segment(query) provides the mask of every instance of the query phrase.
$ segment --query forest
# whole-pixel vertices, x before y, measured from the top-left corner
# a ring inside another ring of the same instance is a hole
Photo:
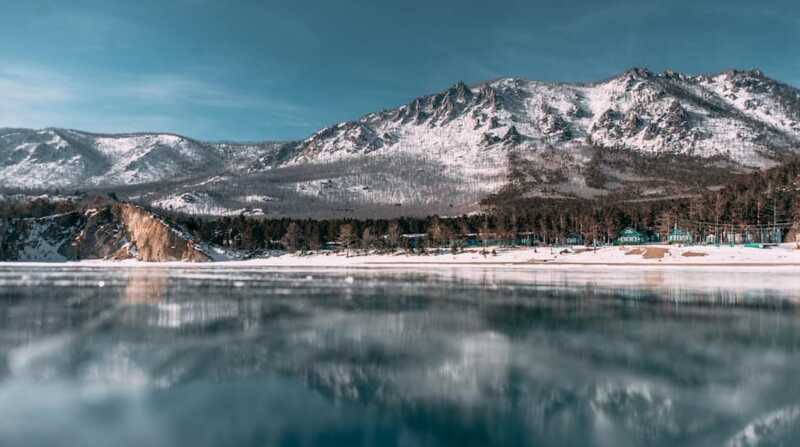
[[[230,217],[211,219],[175,214],[169,218],[184,226],[198,238],[237,249],[259,249],[282,246],[292,250],[317,249],[330,242],[363,247],[395,246],[410,242],[401,235],[426,235],[427,244],[438,246],[471,235],[480,239],[516,240],[522,235],[534,235],[534,239],[544,244],[561,242],[570,234],[581,234],[586,241],[609,242],[626,226],[663,235],[676,226],[699,233],[722,227],[735,228],[776,226],[786,235],[795,231],[795,222],[800,220],[800,159],[794,159],[778,167],[739,176],[727,186],[698,195],[657,200],[634,199],[614,201],[580,199],[546,199],[526,196],[510,187],[482,201],[484,213],[451,217],[430,216],[423,218],[376,219],[270,219],[243,217]]]
[[[661,234],[676,226],[698,233],[716,231],[720,228],[771,227],[779,228],[784,239],[797,230],[795,222],[800,221],[800,159],[794,159],[772,169],[741,175],[726,186],[697,195],[655,200],[641,199],[614,200],[604,199],[550,199],[525,196],[524,192],[510,187],[482,200],[483,213],[444,217],[437,216],[388,219],[304,219],[251,217],[241,216],[214,218],[153,210],[169,221],[185,228],[197,239],[233,249],[254,251],[279,248],[291,250],[316,250],[333,243],[338,246],[372,248],[391,248],[401,246],[418,245],[410,235],[424,235],[424,244],[440,246],[469,237],[513,241],[526,234],[542,244],[558,243],[569,235],[580,234],[586,242],[609,242],[625,227]],[[32,200],[0,199],[0,218],[38,217],[84,208],[103,200],[116,200],[77,193],[57,202],[41,196]]]

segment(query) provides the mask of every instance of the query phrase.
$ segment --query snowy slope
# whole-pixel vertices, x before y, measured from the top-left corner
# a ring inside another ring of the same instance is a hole
[[[472,165],[488,164],[502,157],[509,146],[523,146],[530,152],[549,147],[567,150],[572,146],[589,144],[606,147],[627,149],[645,154],[672,153],[706,158],[723,156],[744,164],[763,167],[784,150],[797,150],[800,145],[800,91],[767,78],[759,71],[731,71],[712,76],[690,76],[669,72],[656,74],[643,69],[633,69],[607,81],[586,85],[546,83],[516,79],[504,79],[468,87],[461,82],[438,94],[420,98],[397,109],[366,115],[357,121],[341,123],[318,132],[301,143],[294,162],[323,161],[359,154],[403,151],[436,155],[445,160]]]
[[[438,94],[422,97],[396,109],[369,114],[356,121],[340,123],[319,131],[298,144],[288,164],[324,163],[364,156],[408,155],[434,159],[448,166],[449,175],[480,182],[487,193],[498,190],[516,169],[525,190],[532,194],[591,197],[617,190],[634,190],[644,194],[677,194],[687,182],[695,186],[704,186],[704,171],[711,167],[715,175],[773,166],[786,156],[800,152],[800,91],[765,77],[760,71],[730,71],[711,76],[689,76],[669,71],[657,74],[644,69],[633,69],[608,80],[590,84],[548,83],[509,78],[468,86],[461,82]],[[637,166],[657,161],[665,166],[652,169],[657,175],[643,173]]]
[[[429,210],[442,204],[465,212],[476,205],[476,198],[495,192],[512,180],[528,194],[593,197],[608,193],[664,196],[685,193],[687,189],[711,186],[731,173],[770,167],[800,150],[800,90],[770,79],[756,70],[692,76],[673,72],[653,73],[645,69],[631,69],[613,78],[589,84],[549,83],[510,78],[468,86],[460,82],[437,94],[420,97],[403,106],[327,127],[299,142],[271,143],[206,143],[171,134],[98,135],[69,130],[0,129],[0,187],[81,188],[143,185],[135,195],[168,208],[225,214],[250,207],[289,209],[280,201],[348,202],[347,207],[415,203]],[[248,195],[277,198],[253,204],[238,199]]]
[[[215,144],[201,142],[173,134],[137,134],[103,135],[63,129],[30,130],[26,129],[0,129],[0,186],[35,188],[111,186],[150,183],[171,179],[223,172],[229,170],[246,170],[280,146],[274,143],[240,144],[221,143]]]

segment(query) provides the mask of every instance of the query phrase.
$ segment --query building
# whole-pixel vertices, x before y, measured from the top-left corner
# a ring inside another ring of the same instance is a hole
[[[628,227],[621,232],[618,237],[614,242],[615,245],[635,245],[644,244],[648,242],[648,238],[642,233],[632,228]]]
[[[426,233],[416,233],[412,234],[402,234],[401,238],[407,241],[407,246],[413,249],[421,248],[425,246],[425,241],[429,239],[428,234]]]
[[[335,252],[343,249],[344,245],[340,242],[336,241],[329,241],[322,244],[321,249],[327,251],[333,251]]]
[[[575,232],[571,232],[573,233],[568,234],[565,240],[566,245],[584,245],[585,242],[582,234]]]
[[[516,240],[517,245],[528,246],[532,246],[536,245],[537,241],[536,240],[535,233],[531,232],[522,232],[517,234],[517,242]]]
[[[479,234],[475,233],[465,234],[460,236],[462,243],[464,247],[480,247],[482,244]]]
[[[669,233],[667,236],[667,242],[670,244],[689,244],[693,242],[693,237],[691,232],[675,226]]]

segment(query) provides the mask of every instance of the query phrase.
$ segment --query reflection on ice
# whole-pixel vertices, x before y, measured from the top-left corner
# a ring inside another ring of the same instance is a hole
[[[423,390],[416,389],[417,398],[423,399],[431,396],[438,399],[449,399],[454,398],[473,405],[480,405],[484,392],[501,394],[504,390],[511,364],[511,345],[505,336],[490,331],[468,336],[458,341],[455,354],[445,358],[441,365],[435,366],[435,373],[426,378],[428,382]]]
[[[795,385],[800,356],[800,321],[794,311],[797,285],[791,274],[755,273],[742,280],[721,272],[704,278],[695,272],[613,272],[601,275],[591,271],[440,270],[427,272],[375,271],[273,271],[237,269],[50,269],[42,270],[0,269],[0,444],[61,445],[376,444],[443,445],[767,445],[797,441],[800,391]],[[64,432],[74,433],[77,441],[68,443]]]
[[[727,444],[728,447],[744,447],[764,445],[788,445],[783,441],[786,439],[798,439],[800,436],[800,406],[795,405],[777,410],[759,418],[749,424],[740,432],[735,435]]]
[[[63,353],[64,347],[67,347],[73,338],[71,334],[61,334],[52,336],[24,345],[11,349],[7,355],[7,366],[10,373],[15,376],[20,377],[35,375],[46,378],[51,375],[56,377],[57,371],[50,371],[42,364]]]

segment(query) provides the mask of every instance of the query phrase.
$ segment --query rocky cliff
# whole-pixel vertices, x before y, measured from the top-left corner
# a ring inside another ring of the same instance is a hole
[[[140,207],[125,203],[114,203],[99,207],[41,218],[0,220],[0,261],[60,261],[94,259],[112,259],[116,260],[133,259],[150,262],[176,261],[203,262],[212,260],[187,234],[165,222],[156,215]]]
[[[144,261],[177,261],[200,262],[210,261],[210,257],[198,247],[189,235],[172,226],[167,224],[156,216],[140,207],[128,204],[115,205],[115,211],[118,216],[130,243],[125,246],[123,251],[114,254],[113,258],[134,258]]]

